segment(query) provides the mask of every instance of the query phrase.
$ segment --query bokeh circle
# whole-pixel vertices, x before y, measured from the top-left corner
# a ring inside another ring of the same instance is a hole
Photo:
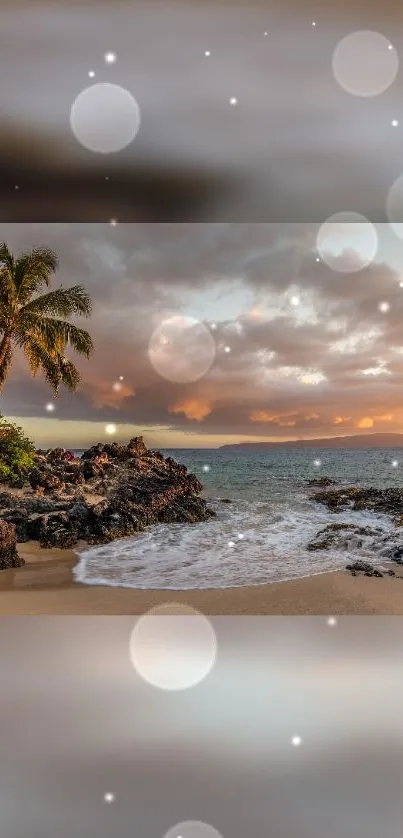
[[[343,89],[353,95],[361,97],[371,97],[379,95],[389,88],[396,78],[399,68],[399,60],[395,49],[389,50],[390,42],[385,36],[377,32],[368,30],[361,30],[349,34],[338,43],[332,57],[332,69],[336,80]]]
[[[160,376],[174,383],[188,383],[198,380],[208,372],[214,362],[216,354],[216,345],[210,331],[203,323],[192,317],[188,316],[176,315],[165,320],[154,330],[149,345],[149,358],[152,365]]]
[[[137,673],[147,682],[153,686],[163,690],[176,691],[188,689],[200,683],[209,673],[214,665],[217,652],[217,644],[214,629],[206,617],[189,606],[173,603],[167,603],[150,610],[136,622],[130,637],[130,658]]]
[[[337,213],[331,216],[321,225],[316,238],[316,248],[321,258],[332,270],[342,273],[347,273],[360,271],[372,263],[377,253],[378,247],[378,236],[374,225],[359,213],[346,211]]]
[[[165,834],[163,838],[222,838],[221,833],[210,825],[199,821],[185,821],[175,825]]]
[[[140,127],[140,110],[136,101],[130,92],[119,85],[108,83],[98,83],[90,86],[82,91],[76,98],[71,108],[70,117],[70,123],[73,133],[80,144],[93,152],[106,154],[120,151],[133,141]]]

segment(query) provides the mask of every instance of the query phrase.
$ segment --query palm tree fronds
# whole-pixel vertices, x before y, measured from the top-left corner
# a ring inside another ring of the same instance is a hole
[[[89,317],[92,312],[92,302],[89,295],[82,286],[79,285],[66,289],[62,287],[32,300],[21,309],[21,312],[44,314],[51,316],[56,316],[69,317],[73,315],[79,315]]]
[[[14,275],[15,261],[13,255],[5,242],[0,244],[0,295],[9,301],[15,298],[16,294],[16,290],[14,282]]]
[[[48,318],[28,314],[20,317],[17,329],[14,334],[14,339],[18,346],[23,346],[27,335],[36,335],[49,351],[56,350],[63,353],[66,346],[70,345],[74,350],[88,358],[93,350],[93,343],[91,337],[88,332],[68,322],[54,318]]]
[[[58,392],[62,377],[60,366],[60,358],[57,354],[52,355],[38,340],[32,338],[24,344],[24,351],[29,363],[32,376],[34,377],[39,369],[41,369],[46,379],[56,394]]]
[[[12,253],[8,246],[4,241],[0,245],[0,263],[9,273],[11,275],[13,274],[14,270],[15,261]]]
[[[75,391],[80,383],[81,377],[79,372],[75,365],[71,362],[66,359],[63,359],[61,365],[61,379],[63,384],[71,391]]]
[[[57,270],[59,263],[57,256],[52,250],[46,247],[40,247],[34,249],[29,253],[22,254],[15,263],[14,273],[15,283],[18,293],[19,299],[21,303],[27,302],[33,294],[37,292],[44,284],[49,287],[52,274]]]
[[[38,247],[16,259],[4,242],[0,247],[0,392],[6,378],[12,358],[12,343],[25,352],[33,377],[40,369],[56,394],[61,384],[74,391],[79,384],[80,374],[74,364],[65,357],[65,351],[68,346],[88,359],[93,349],[93,342],[88,332],[69,322],[70,318],[75,315],[89,317],[92,310],[91,298],[82,286],[76,285],[69,288],[62,287],[39,296],[35,296],[44,284],[49,287],[52,275],[58,267],[57,255],[48,247]]]

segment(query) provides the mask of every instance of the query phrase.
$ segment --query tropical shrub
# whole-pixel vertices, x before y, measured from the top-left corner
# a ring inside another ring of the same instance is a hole
[[[24,433],[21,428],[0,416],[0,480],[4,481],[25,476],[34,465],[35,449],[34,445]]]

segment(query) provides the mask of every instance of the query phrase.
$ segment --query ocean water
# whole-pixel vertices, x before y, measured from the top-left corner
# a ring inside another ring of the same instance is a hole
[[[377,525],[386,534],[394,529],[388,516],[365,512],[346,511],[335,514],[308,498],[313,490],[307,486],[309,479],[325,475],[337,481],[338,487],[351,485],[382,488],[403,485],[403,449],[323,449],[278,447],[267,451],[171,450],[162,452],[185,465],[204,483],[203,495],[217,514],[216,518],[197,524],[163,524],[155,526],[136,536],[86,550],[81,555],[74,573],[77,581],[92,585],[107,585],[120,587],[177,590],[204,588],[220,588],[278,582],[340,569],[351,559],[363,558],[370,561],[377,558],[378,542],[370,536],[359,550],[352,539],[345,549],[310,552],[305,549],[308,543],[325,524],[339,522]],[[230,498],[231,504],[221,503],[220,498]],[[398,461],[398,467],[392,467],[392,461]]]

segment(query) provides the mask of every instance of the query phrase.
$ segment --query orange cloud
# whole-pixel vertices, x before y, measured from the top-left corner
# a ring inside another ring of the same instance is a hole
[[[249,417],[252,422],[268,423],[271,422],[276,424],[281,427],[291,427],[296,425],[296,421],[292,420],[288,421],[283,421],[291,417],[296,415],[295,413],[283,415],[274,415],[264,411],[254,411]]]
[[[108,406],[115,408],[119,408],[122,403],[125,399],[136,395],[136,390],[123,382],[118,382],[119,389],[114,389],[118,383],[105,382],[95,382],[83,382],[81,389],[89,395],[92,401],[93,405],[97,408]]]
[[[334,418],[334,424],[340,424],[344,423],[345,419],[344,417],[338,416]]]
[[[303,418],[308,421],[311,420],[315,419],[319,419],[320,417],[317,413],[314,413],[307,415]]]
[[[183,413],[188,419],[192,420],[201,421],[212,412],[212,407],[211,403],[201,399],[194,398],[192,399],[188,399],[175,405],[169,407],[169,412],[171,413],[178,414]]]
[[[394,417],[393,415],[389,414],[385,415],[377,416],[375,417],[376,421],[392,421]]]
[[[368,417],[364,417],[356,423],[356,427],[359,428],[365,429],[366,428],[372,428],[374,425],[374,421],[372,418]]]

